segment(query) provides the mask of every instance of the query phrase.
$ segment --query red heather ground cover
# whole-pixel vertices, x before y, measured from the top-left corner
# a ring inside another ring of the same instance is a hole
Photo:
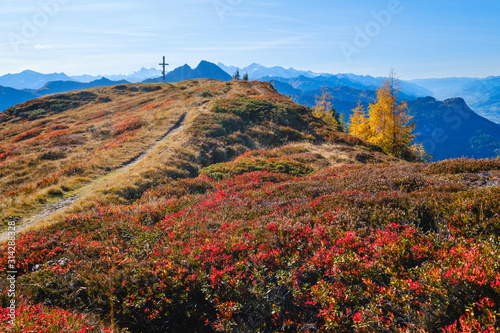
[[[58,333],[62,332],[67,333],[90,333],[96,331],[96,326],[86,324],[84,315],[80,315],[60,309],[39,305],[32,306],[30,305],[21,304],[17,306],[15,313],[16,317],[16,325],[14,329],[9,330],[10,326],[9,309],[1,309],[0,316],[0,328],[1,332],[15,332]],[[113,332],[108,328],[103,328],[101,332]]]
[[[500,188],[497,183],[500,162],[460,160],[424,165],[412,164],[333,167],[299,177],[287,173],[306,169],[286,159],[282,161],[256,153],[216,168],[218,182],[204,175],[194,179],[177,181],[151,190],[133,205],[121,206],[98,205],[93,211],[70,217],[65,224],[26,234],[18,241],[19,291],[33,305],[19,311],[31,311],[44,302],[63,308],[97,312],[109,324],[111,312],[118,326],[137,332],[492,332],[500,330],[500,238]],[[268,173],[266,166],[275,171],[279,165],[292,165],[280,173]],[[37,325],[51,326],[33,316]],[[240,173],[255,167],[262,171]],[[67,258],[69,262],[61,266],[60,258]],[[3,255],[0,262],[4,267],[7,259]],[[34,273],[35,264],[43,265]]]

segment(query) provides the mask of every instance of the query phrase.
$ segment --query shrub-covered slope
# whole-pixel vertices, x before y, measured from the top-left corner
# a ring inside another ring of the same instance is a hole
[[[287,147],[267,152],[251,152],[231,162],[203,169],[198,178],[174,181],[150,190],[132,205],[99,205],[91,211],[69,217],[65,223],[27,234],[18,241],[19,289],[26,302],[76,310],[82,313],[98,313],[106,324],[112,314],[116,325],[134,332],[298,332],[413,332],[462,332],[499,330],[500,275],[499,271],[500,165],[498,161],[455,160],[429,165],[357,165],[330,167],[311,173],[318,158],[303,149]]]
[[[164,85],[152,84],[135,84],[93,89],[44,97],[10,108],[0,115],[0,194],[3,203],[0,216],[4,221],[18,216],[23,217],[63,196],[81,195],[77,191],[90,184],[94,199],[99,197],[106,201],[127,202],[138,199],[144,190],[172,179],[197,176],[199,169],[213,163],[224,162],[250,150],[278,146],[288,142],[341,143],[353,147],[354,154],[346,154],[345,161],[360,159],[387,160],[391,158],[377,152],[376,147],[371,147],[352,137],[335,132],[320,120],[313,117],[307,108],[297,105],[280,95],[268,83],[230,82],[226,83],[210,80],[192,80],[181,83]]]
[[[59,222],[19,236],[16,246],[18,269],[18,331],[57,329],[67,332],[450,332],[493,332],[500,329],[499,315],[500,293],[500,162],[496,160],[452,160],[429,164],[411,164],[391,159],[356,138],[334,132],[307,110],[284,99],[264,83],[223,83],[212,81],[192,81],[173,86],[162,86],[157,92],[165,95],[171,90],[187,96],[174,99],[179,106],[177,116],[186,114],[185,119],[173,118],[168,125],[180,121],[181,125],[169,140],[158,145],[144,144],[142,159],[129,168],[113,170],[127,180],[120,183],[111,175],[89,191],[89,203]],[[0,327],[6,327],[9,297],[3,290],[0,294]],[[0,266],[7,267],[7,244],[0,254]],[[146,119],[136,135],[150,126]],[[84,143],[67,149],[83,149]]]

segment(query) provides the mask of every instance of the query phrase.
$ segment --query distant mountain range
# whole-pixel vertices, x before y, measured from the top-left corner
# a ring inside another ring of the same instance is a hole
[[[0,77],[0,86],[8,87],[20,90],[25,89],[39,89],[47,83],[53,81],[72,81],[71,77],[70,77],[63,73],[42,74],[34,71],[26,70],[17,74],[7,74]]]
[[[468,104],[481,115],[500,123],[500,77],[490,77],[485,79],[459,78],[402,81],[400,98],[408,101],[409,109],[417,126],[417,142],[423,143],[436,160],[465,156],[479,158],[500,156],[500,126],[476,114],[469,108]],[[376,90],[385,78],[347,74],[322,74],[279,67],[265,67],[256,63],[241,69],[232,66],[218,65],[202,60],[194,70],[188,65],[181,66],[167,73],[166,82],[175,82],[199,78],[209,78],[224,81],[232,80],[232,71],[239,70],[242,76],[246,71],[250,77],[271,82],[278,91],[293,98],[298,103],[313,107],[316,99],[325,89],[332,94],[334,107],[340,112],[344,113],[347,120],[359,101],[366,106],[376,100]],[[63,73],[43,74],[27,70],[17,74],[8,74],[0,77],[0,111],[22,102],[45,95],[89,88],[137,82],[163,82],[160,70],[143,68],[139,71],[129,74],[109,76],[115,80],[100,76],[85,76],[70,77]],[[428,96],[433,96],[446,100],[442,102]],[[464,99],[459,98],[447,99],[462,95]],[[124,76],[131,80],[123,80]]]
[[[224,81],[230,81],[233,77],[221,69],[221,68],[214,64],[207,61],[201,61],[197,67],[193,69],[187,64],[183,66],[177,68],[167,74],[165,78],[166,82],[177,82],[191,79],[206,78],[214,79]],[[153,79],[148,79],[143,82],[147,83],[158,82],[163,82],[163,77],[158,77]]]
[[[296,70],[292,68],[286,69],[282,67],[266,67],[255,63],[249,66],[242,68],[233,66],[229,66],[219,63],[218,66],[232,76],[238,70],[241,75],[248,73],[250,79],[268,81],[278,81],[289,84],[294,88],[299,89],[303,91],[314,90],[324,87],[328,87],[345,86],[362,89],[377,89],[385,79],[384,77],[376,77],[351,74],[341,74],[315,73],[311,71],[304,71]],[[402,81],[402,91],[413,98],[423,97],[431,95],[433,92],[414,83]]]
[[[312,78],[303,76],[288,79],[276,77],[265,77],[261,79],[265,81],[280,82],[280,86],[282,90],[293,88],[305,92],[323,89],[323,88],[348,87],[363,90],[376,90],[381,84],[384,78],[374,78],[368,79],[362,76],[339,74],[340,75],[324,76],[320,76]],[[407,82],[401,82],[402,93],[401,98],[409,100],[429,96],[431,92],[414,84]],[[284,84],[290,86],[285,88]],[[285,92],[279,91],[285,94]]]
[[[500,77],[491,76],[486,78],[455,78],[433,79],[426,79],[412,80],[411,82],[426,88],[432,92],[431,96],[441,100],[456,97],[462,97],[472,109],[481,115],[497,123],[500,123]]]
[[[119,78],[126,77],[133,78],[134,81],[141,77],[152,75],[156,78],[144,80],[147,82],[162,82],[164,77],[157,77],[158,71],[153,69],[149,70],[144,68],[139,71],[126,75],[109,76],[118,80],[113,80],[100,76],[95,77],[87,75],[76,77],[86,82],[79,82],[63,73],[55,74],[43,74],[31,71],[24,71],[18,74],[10,74],[0,77],[0,82],[19,87],[32,87],[28,88],[17,89],[10,87],[5,87],[0,85],[0,112],[10,107],[28,100],[51,94],[91,88],[103,86],[107,86],[130,83],[130,81]],[[187,65],[182,66],[172,71],[167,74],[167,82],[175,82],[198,78],[210,78],[225,81],[230,81],[232,77],[214,64],[206,61],[201,61],[199,65],[193,70]],[[89,81],[92,77],[97,79]]]
[[[162,74],[162,70],[154,68],[141,68],[141,70],[126,74],[109,75],[99,76],[84,75],[78,76],[72,76],[71,79],[81,82],[89,82],[101,79],[103,77],[113,81],[119,81],[123,80],[127,81],[131,83],[135,83],[142,82],[147,79],[157,77]]]
[[[49,82],[39,89],[31,89],[19,90],[8,87],[4,87],[0,86],[0,112],[10,107],[24,102],[29,100],[47,95],[75,90],[79,90],[97,87],[130,83],[123,80],[119,81],[112,81],[102,77],[101,79],[86,83],[71,81],[59,81]]]
[[[423,144],[427,152],[431,153],[435,160],[464,157],[479,158],[492,158],[500,156],[500,125],[488,120],[472,111],[462,98],[457,98],[439,101],[432,97],[407,100],[408,104],[409,114],[413,116],[412,122],[417,125],[415,131],[416,135],[415,142]],[[325,89],[332,95],[332,103],[337,112],[344,114],[344,119],[348,121],[353,110],[359,102],[367,109],[369,103],[376,102],[376,90],[363,90],[345,86]],[[319,89],[291,95],[295,102],[309,106],[314,106],[316,98],[325,90]],[[282,94],[289,90],[289,84],[283,90],[281,85],[275,85],[275,89],[281,89]]]
[[[43,74],[30,70],[26,70],[20,73],[14,74],[7,74],[0,77],[0,86],[23,90],[27,89],[32,90],[36,90],[42,88],[46,83],[57,81],[71,81],[84,83],[88,83],[105,78],[112,81],[126,81],[130,83],[134,83],[141,82],[149,78],[157,77],[162,74],[162,71],[154,68],[150,69],[143,68],[140,70],[129,74],[111,75],[104,75],[95,76],[89,75],[69,76],[64,73]]]
[[[217,65],[231,76],[235,74],[237,70],[238,70],[242,76],[244,73],[248,73],[249,79],[253,80],[257,80],[267,76],[273,77],[290,78],[301,76],[309,77],[311,78],[324,75],[330,75],[325,73],[320,74],[310,71],[306,71],[296,70],[292,68],[286,69],[282,67],[277,66],[271,67],[266,67],[259,64],[255,63],[243,68],[241,68],[234,66],[227,66],[219,62]]]

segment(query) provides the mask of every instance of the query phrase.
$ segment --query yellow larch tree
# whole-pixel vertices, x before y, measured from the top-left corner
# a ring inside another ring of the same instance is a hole
[[[352,114],[350,118],[349,132],[351,135],[359,137],[364,139],[369,140],[373,135],[371,131],[366,112],[362,104],[358,102],[357,108],[354,109]]]
[[[329,93],[326,87],[322,89],[322,93],[320,96],[316,96],[315,106],[312,108],[313,112],[313,115],[317,117],[322,119],[328,123],[332,124],[335,128],[340,129],[339,119],[337,119],[335,114],[335,110],[332,106],[332,102],[331,101],[333,98],[330,92]]]
[[[388,77],[377,91],[377,102],[369,105],[369,122],[373,135],[369,141],[379,145],[389,153],[396,156],[405,156],[410,150],[410,145],[414,138],[412,132],[416,125],[409,123],[412,117],[407,114],[407,103],[403,101],[398,103],[397,98],[400,88],[400,81],[392,69]]]
[[[377,101],[368,107],[368,118],[366,119],[365,114],[359,105],[353,112],[354,112],[349,131],[350,133],[380,146],[388,153],[394,156],[412,159],[421,159],[410,146],[415,136],[411,133],[415,129],[415,124],[410,124],[412,117],[407,114],[407,103],[403,101],[398,101],[398,95],[400,91],[400,81],[392,69],[388,77],[377,91]]]

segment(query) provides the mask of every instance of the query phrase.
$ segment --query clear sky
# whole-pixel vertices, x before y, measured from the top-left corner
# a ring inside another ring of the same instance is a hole
[[[254,62],[267,66],[281,66],[318,72],[343,73],[384,76],[392,66],[403,79],[458,76],[481,77],[500,74],[500,1],[496,0],[221,0],[21,0],[0,0],[0,75],[30,69],[44,73],[65,72],[70,75],[89,74],[115,74],[131,72],[144,67],[157,67],[163,55],[167,57],[170,70],[186,63],[194,67],[201,60],[205,60],[243,67]]]

